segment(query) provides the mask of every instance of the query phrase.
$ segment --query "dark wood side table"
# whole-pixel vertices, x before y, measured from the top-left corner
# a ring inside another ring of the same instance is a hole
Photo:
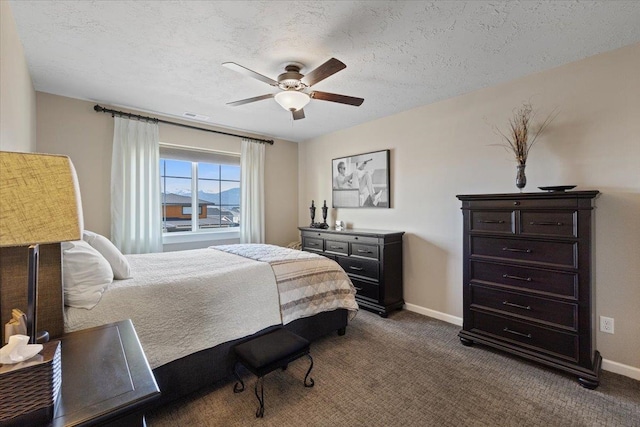
[[[54,417],[50,425],[54,427],[69,426],[109,425],[120,426],[145,426],[144,410],[161,395],[131,321],[126,320],[119,322],[66,334],[61,338],[62,346],[61,350],[62,378],[61,394],[54,413]]]

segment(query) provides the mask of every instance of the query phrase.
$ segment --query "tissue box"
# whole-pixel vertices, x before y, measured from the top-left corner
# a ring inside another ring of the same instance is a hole
[[[0,413],[0,425],[5,426],[32,425],[46,424],[52,420],[55,405],[59,395],[62,380],[61,371],[61,341],[52,341],[44,344],[43,350],[37,355],[26,361],[15,364],[8,364],[0,365]]]

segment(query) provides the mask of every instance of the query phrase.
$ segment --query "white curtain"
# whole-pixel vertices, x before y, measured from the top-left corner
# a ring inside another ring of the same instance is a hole
[[[264,167],[265,149],[264,144],[256,143],[246,139],[242,139],[241,162],[241,201],[240,224],[240,243],[264,243],[265,239],[264,220]]]
[[[161,205],[160,194],[159,161],[159,136],[157,123],[151,123],[115,117],[111,177],[111,236],[113,242],[124,254],[158,252],[162,252]]]

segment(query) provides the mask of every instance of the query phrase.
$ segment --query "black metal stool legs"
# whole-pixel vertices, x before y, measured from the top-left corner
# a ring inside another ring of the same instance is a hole
[[[244,383],[241,378],[237,370],[238,366],[237,362],[234,367],[234,374],[238,381],[234,385],[234,390],[233,388],[234,393],[238,393],[244,391],[245,388]]]
[[[264,376],[257,378],[255,383],[254,390],[255,395],[259,402],[259,406],[256,411],[256,418],[262,418],[264,414]],[[234,375],[237,379],[233,389],[234,393],[239,393],[245,390],[244,383],[240,376],[238,372],[238,363],[234,367]],[[260,383],[260,395],[258,392],[258,383]]]
[[[264,412],[264,377],[258,377],[255,384],[254,391],[255,395],[259,402],[259,406],[256,412],[256,418],[263,418]],[[260,396],[258,393],[258,383],[260,383]]]
[[[307,352],[307,357],[308,357],[311,363],[310,362],[310,366],[305,376],[304,381],[304,386],[307,387],[313,387],[314,385],[314,380],[311,378],[309,376],[310,373],[313,368],[313,360],[310,354],[308,353]],[[309,383],[307,383],[307,378],[309,377]]]

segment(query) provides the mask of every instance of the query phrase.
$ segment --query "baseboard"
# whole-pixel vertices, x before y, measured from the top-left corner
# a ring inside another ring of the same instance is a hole
[[[631,366],[612,361],[611,360],[603,359],[602,364],[602,369],[610,372],[618,374],[640,381],[640,368],[636,368]]]
[[[459,317],[454,316],[444,313],[429,309],[409,303],[405,303],[405,308],[409,311],[414,312],[430,317],[440,320],[462,327],[463,319]]]
[[[417,313],[453,324],[461,327],[463,323],[463,319],[461,318],[437,311],[408,303],[405,303],[405,308],[409,311]],[[640,381],[640,368],[633,367],[609,360],[603,358],[602,365],[602,369],[614,373],[618,374]]]

